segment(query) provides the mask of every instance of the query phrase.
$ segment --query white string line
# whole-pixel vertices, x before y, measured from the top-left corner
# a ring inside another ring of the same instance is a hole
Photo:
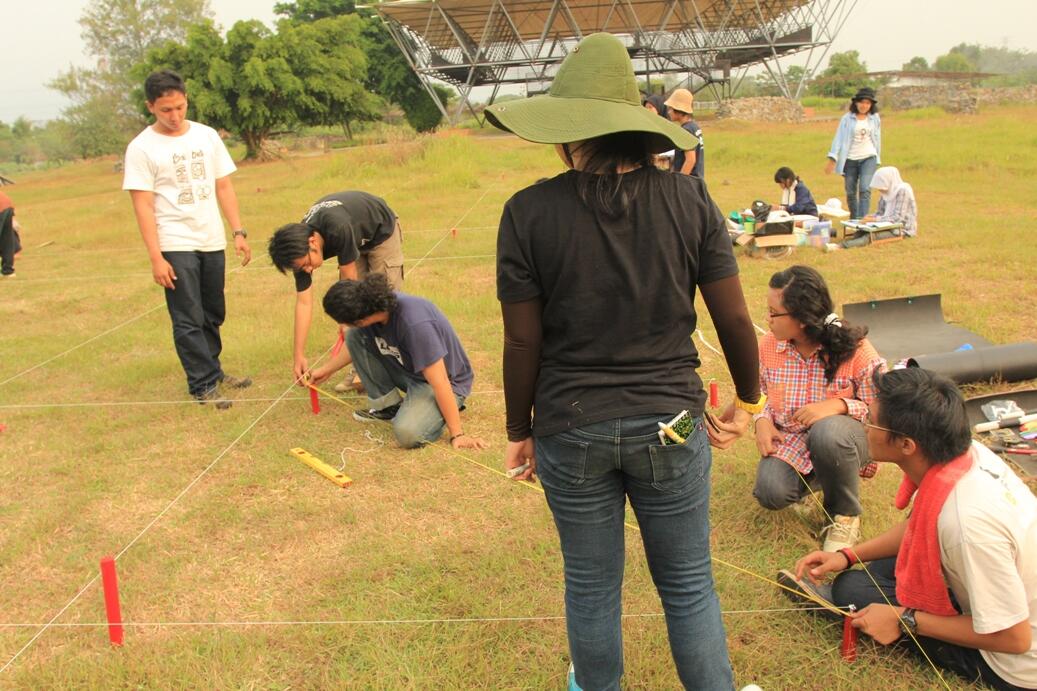
[[[451,228],[460,231],[474,231],[497,230],[498,226],[494,225],[488,226],[473,226],[469,227],[456,225]],[[415,230],[405,229],[404,234],[408,235],[412,234],[435,233],[442,232],[442,228],[430,228]]]
[[[473,259],[496,258],[496,253],[492,254],[484,254],[462,255],[431,257],[426,256],[419,260],[405,260],[405,263],[409,263],[409,261],[415,261],[419,263],[423,260],[426,261],[454,260]]]
[[[82,275],[69,277],[64,275],[57,277],[36,276],[32,278],[24,278],[18,279],[11,284],[15,286],[21,284],[34,283],[83,282],[89,281],[102,280],[110,281],[129,278],[140,279],[144,277],[151,278],[153,274],[146,272],[124,272],[119,274]],[[439,257],[430,257],[426,256],[419,259],[404,260],[405,264],[412,263],[416,265],[422,261],[432,261],[475,259],[495,258],[497,254],[485,254],[459,255]]]
[[[697,328],[695,333],[704,346],[718,355],[723,357],[723,353],[715,347],[710,344],[705,338],[701,330]]]
[[[10,410],[29,409],[64,408],[81,408],[160,405],[199,405],[199,401],[195,399],[173,399],[169,400],[113,401],[91,402],[70,402],[19,404],[6,404],[0,405],[0,409]],[[309,400],[309,396],[284,396],[273,398],[269,397],[227,398],[233,403]],[[469,396],[503,393],[503,389],[487,389],[489,390],[472,391]]]
[[[226,621],[120,622],[119,626],[128,627],[239,627],[262,626],[359,626],[384,625],[463,624],[540,622],[545,621],[565,621],[565,615],[545,615],[539,616],[481,617],[422,619],[324,620],[258,620]],[[728,610],[721,610],[721,614],[729,615],[742,614],[797,612],[826,609],[824,607],[800,607]],[[97,628],[110,626],[109,622],[70,622],[52,624],[50,628]],[[628,613],[620,615],[625,619],[656,618],[663,618],[665,613]],[[0,629],[32,628],[40,625],[28,623],[0,623]]]
[[[0,387],[38,369],[57,359],[62,357],[86,345],[142,318],[165,306],[164,301],[140,314],[127,320],[68,349],[38,364],[8,378],[0,382]],[[233,274],[244,268],[239,266],[227,273],[227,275]]]
[[[461,217],[451,225],[452,228],[458,226],[479,204],[482,200],[495,185],[491,185],[485,189],[482,194],[469,209],[465,211]],[[445,239],[451,235],[449,228],[444,234],[415,264],[410,270],[412,274],[420,265]]]
[[[280,402],[279,398],[274,401],[250,424],[214,458],[212,462],[205,468],[184,488],[125,546],[113,557],[117,561],[124,554],[184,496],[251,430]],[[0,670],[0,675],[7,669],[38,639],[92,586],[97,582],[100,574],[95,574],[77,593],[74,597],[70,600],[26,643],[14,655]],[[287,396],[299,382],[293,381],[283,393],[282,397]],[[331,351],[330,347],[318,360],[318,362]]]
[[[767,332],[766,330],[762,328],[753,321],[753,325],[757,332],[761,334],[766,334]]]

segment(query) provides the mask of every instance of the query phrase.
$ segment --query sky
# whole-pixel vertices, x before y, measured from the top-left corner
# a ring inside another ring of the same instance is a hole
[[[849,19],[831,47],[830,53],[857,49],[870,71],[897,69],[912,57],[920,55],[931,62],[955,45],[964,42],[1037,52],[1037,42],[1033,30],[1037,23],[1037,2],[1033,0],[987,0],[981,3],[962,0],[857,0]],[[84,54],[78,19],[90,0],[45,0],[47,12],[40,11],[41,5],[25,0],[0,0],[4,22],[4,49],[3,76],[0,80],[0,121],[10,123],[21,115],[37,122],[55,118],[68,103],[61,95],[44,85],[71,65],[90,67],[93,61]],[[227,29],[239,20],[256,18],[272,26],[274,0],[209,0],[218,24]]]

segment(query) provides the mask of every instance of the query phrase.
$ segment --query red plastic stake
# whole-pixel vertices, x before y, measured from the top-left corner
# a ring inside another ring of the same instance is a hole
[[[121,646],[124,639],[124,630],[122,624],[117,578],[114,559],[110,556],[105,556],[100,562],[107,619],[109,626],[109,636],[111,644]]]
[[[457,236],[457,228],[455,227],[451,229],[451,234],[453,238],[456,238]]]
[[[344,343],[344,336],[342,332],[343,331],[339,331],[338,338],[331,352],[332,357],[336,357],[340,352]]]
[[[312,411],[315,415],[320,413],[320,406],[317,388],[310,386],[310,399]]]
[[[709,399],[710,407],[716,409],[719,405],[719,391],[717,382],[711,381],[709,385]]]
[[[848,662],[852,662],[856,660],[857,654],[857,629],[852,626],[853,619],[848,616],[844,618],[843,635],[840,650],[841,657]]]

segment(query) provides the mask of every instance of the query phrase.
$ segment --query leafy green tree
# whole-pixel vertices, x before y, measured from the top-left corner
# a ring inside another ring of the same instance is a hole
[[[919,56],[915,56],[901,66],[901,71],[918,72],[930,71],[930,67],[928,61],[923,57]]]
[[[952,52],[938,57],[934,63],[934,70],[940,72],[975,72],[975,66],[963,53],[957,52]]]
[[[815,91],[819,94],[840,97],[851,97],[861,86],[875,86],[861,75],[867,73],[866,65],[860,58],[859,52],[854,50],[837,53],[833,53],[830,57],[828,66],[815,83]]]
[[[137,67],[138,76],[163,67],[176,70],[186,79],[192,115],[212,126],[228,130],[241,138],[247,148],[246,158],[269,157],[263,145],[272,134],[304,125],[338,124],[378,118],[380,104],[363,86],[368,71],[361,38],[362,18],[355,16],[340,16],[306,24],[280,23],[276,34],[256,20],[237,22],[223,39],[210,21],[190,28],[186,44],[170,43],[149,53],[148,60]]]
[[[59,75],[47,85],[66,96],[73,104],[62,113],[73,127],[78,148],[85,157],[121,151],[127,139],[145,124],[138,105],[131,98],[135,86],[132,67],[144,60],[148,50],[169,41],[182,41],[186,36],[187,27],[211,15],[207,0],[91,0],[79,20],[87,53],[97,60],[95,69],[71,68]]]
[[[369,61],[368,77],[365,86],[371,91],[401,107],[409,124],[418,131],[428,131],[435,128],[442,121],[442,115],[391,37],[380,19],[369,10],[358,9],[354,0],[299,0],[295,2],[279,2],[274,6],[275,13],[295,23],[306,23],[340,15],[355,15],[363,18],[364,49]],[[437,86],[436,93],[443,93]]]

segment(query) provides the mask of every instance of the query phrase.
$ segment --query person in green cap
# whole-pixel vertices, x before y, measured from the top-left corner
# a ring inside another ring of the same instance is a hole
[[[554,145],[566,172],[516,193],[505,205],[497,239],[497,291],[504,322],[504,379],[508,442],[503,465],[518,480],[540,479],[558,530],[564,562],[567,629],[573,666],[570,688],[618,690],[623,671],[621,617],[626,498],[634,508],[652,576],[662,601],[678,675],[686,688],[730,689],[734,685],[711,567],[709,536],[710,444],[727,449],[745,430],[752,414],[763,409],[759,385],[757,341],[745,302],[724,219],[700,177],[664,173],[651,164],[653,154],[673,149],[690,150],[697,144],[691,134],[642,107],[627,49],[615,36],[601,33],[588,36],[568,55],[546,95],[489,106],[486,111],[489,122],[526,140]],[[689,335],[696,329],[695,290],[700,289],[719,336],[738,397],[718,419],[704,414],[705,393],[698,373],[699,356]],[[685,435],[659,436],[660,428],[684,413]]]

